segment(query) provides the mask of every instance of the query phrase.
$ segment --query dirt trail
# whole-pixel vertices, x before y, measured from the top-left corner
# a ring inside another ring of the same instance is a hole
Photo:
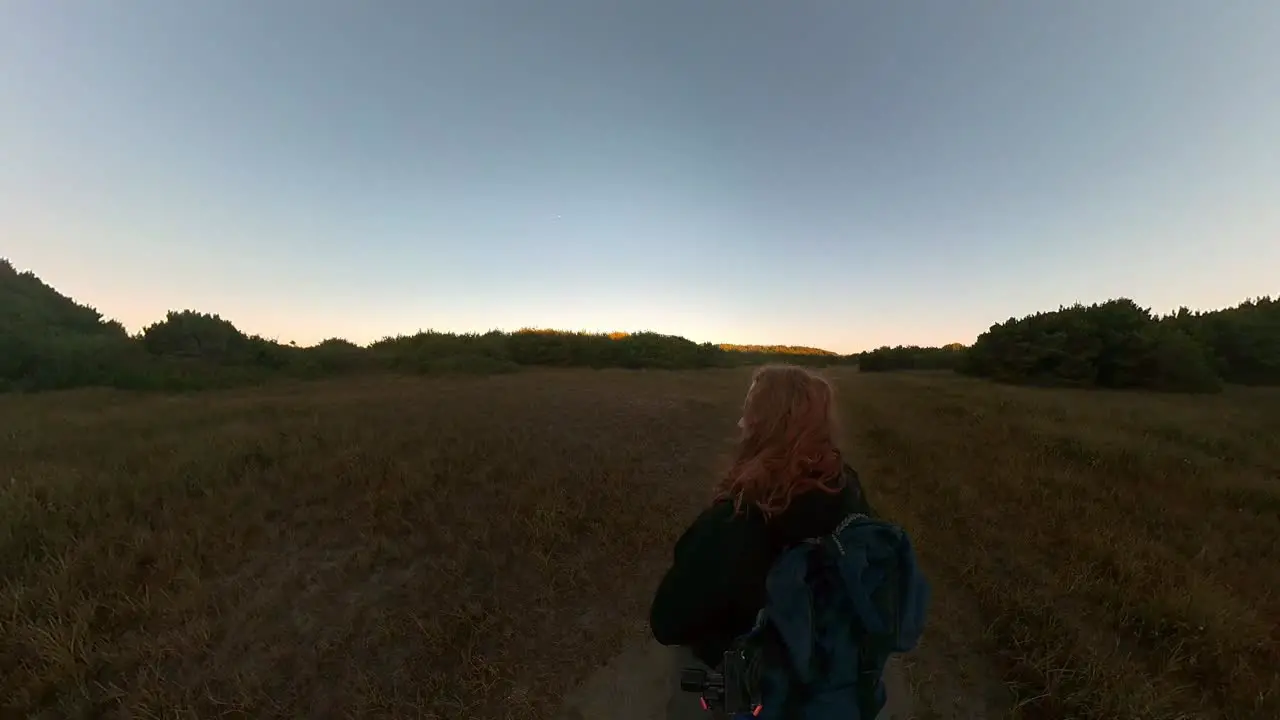
[[[678,675],[684,657],[679,651],[659,645],[650,639],[633,644],[598,671],[567,696],[560,720],[701,720],[707,716],[698,708],[696,696],[681,692],[678,686]],[[913,717],[910,690],[903,664],[895,660],[886,671],[885,679],[888,686],[889,703],[879,720],[906,720]]]
[[[973,599],[955,579],[937,571],[951,569],[924,564],[934,591],[928,626],[917,650],[893,658],[884,675],[889,702],[878,720],[994,720],[1014,716],[1014,701],[991,659],[992,647]],[[694,695],[679,692],[678,683],[682,658],[676,651],[653,642],[644,621],[637,621],[626,648],[566,695],[557,720],[704,720]],[[864,407],[854,406],[845,409],[853,419],[850,446],[856,448],[855,463],[867,483],[874,483],[874,496],[890,510],[901,501],[895,484],[902,483],[891,458],[877,455],[867,437],[875,429],[866,421]],[[654,583],[662,569],[654,568]]]
[[[963,594],[935,587],[935,610],[929,630],[916,651],[892,659],[884,675],[889,702],[878,720],[991,720],[1012,716],[1012,697],[979,648],[983,647],[982,630]],[[639,626],[627,648],[568,694],[557,720],[694,720],[706,717],[698,709],[694,696],[679,692],[678,675],[685,657],[677,651],[657,644]]]
[[[889,701],[879,720],[996,720],[1014,716],[1013,697],[991,661],[992,648],[975,601],[945,566],[925,563],[933,592],[929,623],[921,643],[915,651],[892,659],[884,677]],[[624,649],[567,694],[557,720],[703,720],[695,696],[679,692],[678,677],[683,658],[675,651],[651,640],[646,623],[638,620]],[[851,418],[850,447],[855,449],[854,463],[871,487],[872,495],[891,514],[902,501],[899,485],[906,481],[897,474],[894,459],[874,452],[876,444],[869,439],[877,430],[857,392],[852,392],[846,414]],[[710,457],[712,444],[704,438],[698,452]],[[654,583],[663,568],[654,568]],[[690,480],[689,487],[697,487],[697,480]]]

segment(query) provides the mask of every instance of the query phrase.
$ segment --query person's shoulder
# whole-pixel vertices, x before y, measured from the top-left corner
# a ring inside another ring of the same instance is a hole
[[[870,504],[860,477],[857,471],[847,461],[842,468],[842,475],[844,487],[842,494],[845,506],[851,511],[875,517],[876,513]]]
[[[739,511],[732,500],[717,500],[700,512],[687,529],[677,544],[677,550],[680,545],[700,539],[704,540],[713,537],[721,538],[743,532],[752,525],[752,507],[745,506]]]
[[[762,519],[760,512],[753,504],[744,502],[739,509],[732,499],[722,499],[714,502],[701,513],[695,523],[710,527],[721,527],[728,526],[743,528],[756,524]]]

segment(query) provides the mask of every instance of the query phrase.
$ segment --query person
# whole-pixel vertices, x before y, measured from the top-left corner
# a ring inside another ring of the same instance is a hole
[[[741,433],[730,468],[714,487],[711,506],[703,510],[675,544],[673,564],[662,579],[651,605],[650,624],[653,636],[662,645],[687,647],[699,661],[715,668],[734,640],[751,629],[765,600],[765,580],[774,561],[784,549],[806,539],[831,533],[849,513],[874,514],[855,470],[845,461],[836,443],[836,411],[832,386],[821,376],[797,366],[765,366],[754,373],[738,423]]]
[[[711,501],[675,543],[673,562],[659,584],[650,608],[650,629],[656,642],[683,650],[707,669],[717,668],[736,640],[751,631],[770,596],[765,581],[782,554],[808,540],[826,536],[843,529],[850,517],[878,518],[867,498],[860,477],[843,456],[837,442],[838,426],[833,387],[825,378],[804,368],[775,364],[756,370],[745,397],[738,426],[741,432],[728,470],[714,486]]]

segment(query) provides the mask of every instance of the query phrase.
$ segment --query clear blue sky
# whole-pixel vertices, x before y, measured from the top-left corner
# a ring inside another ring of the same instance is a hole
[[[0,4],[0,254],[135,330],[175,308],[217,312],[247,331],[307,344],[332,335],[359,341],[425,328],[469,330],[531,326],[597,330],[653,329],[707,341],[809,344],[848,352],[882,344],[968,342],[994,321],[1060,305],[1126,295],[1157,310],[1232,305],[1248,296],[1280,292],[1280,3],[1170,0],[1087,2],[744,2],[740,0],[399,0],[133,0],[115,3],[8,0]]]

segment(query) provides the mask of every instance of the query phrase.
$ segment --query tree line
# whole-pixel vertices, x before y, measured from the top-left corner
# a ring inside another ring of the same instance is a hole
[[[534,329],[511,332],[453,333],[430,331],[385,338],[363,347],[335,337],[306,348],[244,333],[219,315],[191,310],[173,311],[133,336],[118,322],[107,320],[96,309],[77,303],[47,285],[31,272],[18,272],[8,261],[0,260],[0,390],[31,391],[96,386],[149,390],[180,390],[225,387],[280,377],[315,378],[361,372],[466,373],[502,373],[528,366],[560,367],[686,369],[733,366],[778,361],[819,366],[854,361],[849,357],[816,348],[779,346],[719,345],[651,332],[605,334]]]
[[[950,345],[942,348],[884,347],[860,355],[862,370],[945,369],[1008,383],[1123,389],[1146,389],[1176,392],[1217,392],[1226,383],[1253,385],[1280,385],[1280,301],[1269,296],[1245,301],[1233,307],[1211,311],[1193,311],[1184,307],[1161,317],[1126,297],[1088,305],[1078,304],[1007,320],[991,326],[968,347]]]
[[[528,329],[513,332],[455,333],[429,331],[390,337],[362,346],[335,337],[305,348],[245,333],[218,315],[190,310],[173,311],[133,336],[119,323],[55,291],[30,272],[19,272],[6,260],[0,259],[0,390],[42,390],[89,386],[109,386],[130,389],[177,390],[223,387],[281,377],[314,378],[362,372],[465,373],[502,373],[530,366],[556,367],[693,369],[781,362],[818,366],[857,364],[863,371],[948,370],[1008,383],[1214,393],[1226,383],[1280,386],[1280,300],[1262,296],[1219,311],[1194,311],[1184,308],[1162,317],[1126,298],[1088,305],[1077,304],[995,323],[969,346],[956,343],[938,347],[896,346],[846,356],[813,347],[697,343],[681,337],[649,332],[609,334]]]

